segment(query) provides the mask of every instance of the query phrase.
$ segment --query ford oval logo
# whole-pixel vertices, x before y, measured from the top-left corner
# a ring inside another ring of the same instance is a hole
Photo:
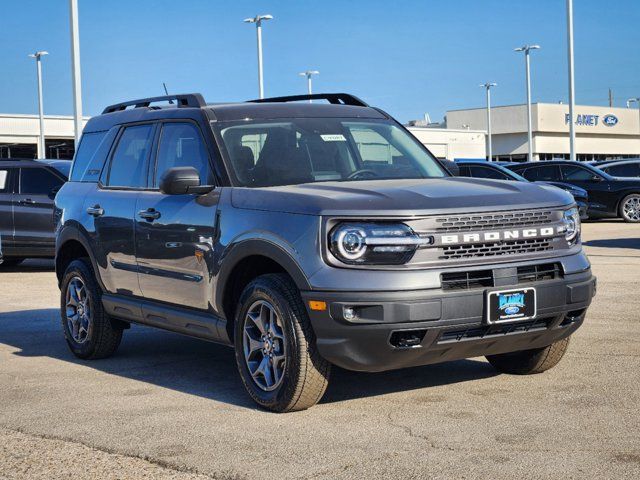
[[[607,126],[611,127],[616,125],[618,123],[618,119],[615,115],[611,114],[609,114],[603,117],[603,123]]]
[[[505,312],[508,316],[509,315],[517,314],[519,312],[520,308],[516,306],[506,307]]]

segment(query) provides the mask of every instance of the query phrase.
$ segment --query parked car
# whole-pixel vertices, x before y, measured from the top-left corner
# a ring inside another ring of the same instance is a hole
[[[640,159],[632,159],[628,160],[621,160],[613,162],[608,162],[595,165],[598,169],[612,176],[619,177],[640,177]]]
[[[3,266],[15,266],[28,257],[55,257],[55,241],[53,211],[55,195],[67,179],[71,165],[71,161],[57,160],[0,159],[0,235],[3,241],[4,255]]]
[[[558,181],[572,184],[584,189],[588,192],[589,200],[588,214],[590,218],[605,217],[618,217],[623,219],[627,222],[640,222],[640,179],[614,177],[597,168],[583,162],[561,161],[546,161],[542,162],[530,162],[515,166],[507,167],[531,181]]]
[[[580,242],[580,219],[572,197],[563,191],[529,183],[453,177],[398,121],[349,94],[319,94],[210,105],[197,93],[137,100],[113,105],[87,122],[69,181],[56,196],[57,238],[56,271],[61,291],[61,314],[63,334],[72,353],[82,359],[106,358],[115,352],[129,323],[139,323],[233,346],[239,374],[250,396],[261,406],[276,411],[302,410],[316,404],[325,393],[332,365],[356,371],[380,371],[484,355],[498,371],[520,374],[540,373],[556,365],[566,351],[571,334],[582,324],[595,291],[595,281]],[[157,105],[172,99],[173,106]]]
[[[457,164],[459,168],[459,175],[464,177],[495,179],[499,180],[522,181],[528,182],[528,180],[508,168],[501,162],[473,161],[458,160]],[[581,188],[567,183],[547,181],[537,183],[552,185],[568,192],[574,197],[580,213],[581,221],[588,218],[587,210],[588,206],[588,195],[587,191]],[[510,163],[507,165],[519,165],[516,163]]]

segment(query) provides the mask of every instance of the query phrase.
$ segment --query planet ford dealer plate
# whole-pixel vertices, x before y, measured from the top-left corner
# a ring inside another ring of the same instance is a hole
[[[536,316],[536,292],[534,288],[525,288],[521,289],[487,292],[487,319],[488,323],[498,323],[531,319]]]

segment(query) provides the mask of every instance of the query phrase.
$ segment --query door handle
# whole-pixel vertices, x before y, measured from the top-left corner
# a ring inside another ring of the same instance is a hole
[[[138,212],[138,216],[146,220],[151,222],[161,217],[161,213],[152,208],[149,208],[149,209]]]
[[[24,199],[20,199],[18,203],[24,205],[33,205],[37,202],[35,200],[28,198]]]
[[[102,216],[104,213],[104,209],[99,206],[101,205],[95,205],[95,206],[87,208],[86,211],[89,215],[96,217]]]

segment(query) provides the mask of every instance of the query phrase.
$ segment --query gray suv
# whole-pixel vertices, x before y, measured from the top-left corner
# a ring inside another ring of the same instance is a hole
[[[87,360],[113,355],[130,323],[147,325],[233,346],[240,375],[250,396],[262,407],[279,412],[306,409],[323,398],[332,364],[350,370],[374,372],[484,355],[501,372],[524,374],[543,372],[556,364],[566,351],[571,334],[582,324],[596,285],[580,241],[580,219],[572,197],[559,189],[527,183],[452,177],[424,146],[389,115],[349,94],[322,94],[208,105],[198,93],[143,99],[110,106],[86,125],[69,180],[56,196],[57,240],[56,270],[61,292],[62,331],[73,354]]]

